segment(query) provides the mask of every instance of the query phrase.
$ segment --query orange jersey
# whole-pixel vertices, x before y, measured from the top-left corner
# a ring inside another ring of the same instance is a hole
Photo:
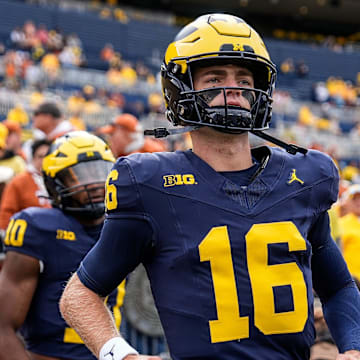
[[[136,152],[143,152],[141,153],[150,152],[159,152],[166,151],[166,148],[164,144],[156,140],[149,138],[145,138],[145,141],[143,147],[138,151]]]
[[[28,171],[26,171],[14,177],[6,186],[2,195],[0,209],[0,229],[6,229],[10,219],[13,215],[23,209],[34,206],[39,207],[51,207],[48,200],[38,197],[39,187],[34,181],[32,173]]]

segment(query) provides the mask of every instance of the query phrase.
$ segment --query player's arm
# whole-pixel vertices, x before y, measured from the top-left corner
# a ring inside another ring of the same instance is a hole
[[[81,283],[77,274],[74,274],[68,283],[65,289],[60,302],[60,309],[63,316],[70,326],[74,328],[83,340],[89,349],[101,360],[141,359],[145,360],[150,359],[156,360],[161,358],[154,356],[141,356],[121,337],[115,324],[112,316],[108,309],[104,304],[104,299]]]
[[[0,274],[0,359],[13,360],[29,360],[30,358],[26,351],[22,342],[16,334],[16,332],[23,323],[25,319],[29,309],[33,295],[37,285],[40,269],[39,260],[29,256],[16,252],[11,251],[7,252],[3,267]]]
[[[111,315],[105,307],[102,299],[116,288],[136,266],[147,258],[151,252],[153,240],[153,230],[142,206],[141,196],[130,167],[125,159],[119,159],[110,173],[106,185],[106,201],[108,216],[104,224],[100,238],[83,260],[77,272],[66,287],[60,301],[60,309],[65,319],[77,332],[91,351],[102,360],[141,359],[160,359],[157,357],[141,356],[125,342],[118,332]]]
[[[81,283],[76,273],[71,278],[66,287],[60,301],[60,310],[64,318],[70,326],[74,328],[92,352],[98,357],[102,345],[110,339],[119,336],[119,334],[108,308],[104,304],[104,299]]]
[[[326,211],[319,215],[319,217],[309,233],[309,238],[312,243],[313,249],[312,263],[313,281],[314,288],[319,296],[323,306],[324,316],[330,331],[338,348],[341,353],[337,359],[349,360],[354,359],[360,359],[360,297],[359,292],[349,272],[346,264],[339,249],[331,237],[330,233],[329,218]]]
[[[137,354],[136,350],[130,347],[120,335],[113,320],[112,316],[104,304],[103,298],[111,292],[140,262],[145,260],[151,250],[152,229],[148,222],[142,218],[128,219],[115,216],[106,220],[99,240],[86,256],[80,266],[77,272],[71,279],[65,289],[60,302],[60,310],[64,318],[77,332],[91,351],[102,360],[141,359],[160,359],[155,356],[141,356]],[[109,352],[113,354],[113,358],[106,356]]]

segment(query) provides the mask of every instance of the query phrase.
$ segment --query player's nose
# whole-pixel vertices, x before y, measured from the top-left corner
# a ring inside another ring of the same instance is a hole
[[[235,76],[231,75],[228,75],[225,80],[225,86],[228,87],[239,87],[239,85]]]
[[[103,197],[104,199],[105,195],[105,184],[103,183],[100,183],[96,184],[92,184],[88,185],[87,189],[89,193],[90,193],[92,197],[96,197],[98,198]]]

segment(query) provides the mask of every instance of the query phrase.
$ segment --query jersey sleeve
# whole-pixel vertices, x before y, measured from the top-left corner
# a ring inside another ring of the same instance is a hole
[[[317,152],[314,154],[315,166],[320,170],[320,175],[319,180],[316,180],[313,187],[313,191],[312,195],[314,204],[316,204],[316,212],[319,214],[326,210],[331,208],[332,204],[336,202],[338,197],[339,183],[339,173],[337,168],[335,164],[331,158],[327,155],[323,153]]]
[[[107,296],[138,264],[147,260],[151,254],[154,237],[153,227],[150,218],[144,210],[140,189],[128,160],[121,157],[114,166],[108,177],[106,185],[106,201],[107,215],[100,238],[96,244],[83,260],[78,270],[77,275],[84,285],[101,296]]]
[[[14,215],[11,219],[7,228],[4,241],[5,251],[15,251],[35,258],[45,262],[46,241],[45,237],[41,232],[41,231],[35,223],[33,217],[25,210]]]
[[[352,278],[345,262],[339,248],[331,237],[330,231],[329,218],[327,211],[325,211],[319,215],[309,234],[309,239],[312,244],[313,253],[311,261],[312,265],[313,284],[315,290],[323,302],[329,299],[341,289],[347,286],[353,282]]]
[[[328,213],[325,211],[320,215],[311,232],[311,238],[316,245],[313,249],[312,264],[313,284],[314,288],[321,300],[326,321],[337,346],[341,352],[354,349],[360,349],[360,343],[359,339],[360,331],[360,297],[359,292],[352,278],[345,262],[338,247],[330,235],[329,220]]]
[[[130,217],[128,216],[136,217],[144,215],[144,211],[141,199],[140,191],[133,172],[126,158],[119,158],[117,162],[116,162],[108,176],[106,183],[106,211],[108,217],[125,215],[123,216]]]
[[[115,289],[138,264],[145,261],[151,253],[153,232],[151,227],[147,221],[138,219],[113,218],[109,218],[105,221],[100,238],[81,263],[77,273],[80,280],[85,286],[102,296],[106,296]]]

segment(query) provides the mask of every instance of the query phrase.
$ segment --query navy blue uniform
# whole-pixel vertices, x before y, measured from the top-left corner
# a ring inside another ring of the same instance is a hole
[[[32,352],[48,356],[78,360],[96,359],[82,342],[80,338],[73,329],[69,328],[61,316],[58,305],[62,293],[67,281],[78,266],[82,259],[98,239],[102,226],[84,227],[72,217],[66,215],[58,209],[29,208],[16,214],[10,221],[5,239],[6,251],[15,251],[39,259],[41,266],[38,283],[25,321],[20,330],[26,343],[26,348]],[[109,295],[107,302],[114,314],[118,325],[120,325],[120,314],[119,309],[124,295],[123,286]]]
[[[290,155],[280,149],[263,147],[253,150],[253,156],[259,160],[268,153],[270,157],[264,170],[247,186],[235,183],[212,168],[190,151],[184,152],[133,155],[118,160],[108,178],[107,195],[108,216],[98,243],[83,262],[78,271],[81,281],[92,290],[104,295],[114,288],[138,262],[143,262],[148,273],[155,300],[173,359],[219,359],[224,360],[245,359],[308,359],[310,347],[314,340],[313,311],[312,253],[322,246],[323,239],[314,235],[318,221],[337,198],[338,188],[338,171],[328,156],[316,151],[310,151],[305,155]],[[126,223],[131,229],[131,222],[138,225],[132,232],[126,230]],[[117,222],[125,226],[123,231],[117,228]],[[104,261],[101,272],[97,261]]]

